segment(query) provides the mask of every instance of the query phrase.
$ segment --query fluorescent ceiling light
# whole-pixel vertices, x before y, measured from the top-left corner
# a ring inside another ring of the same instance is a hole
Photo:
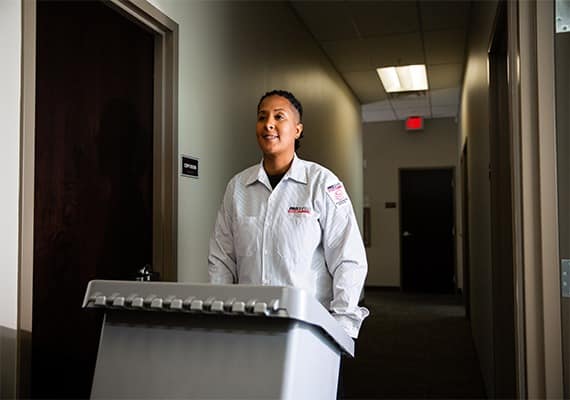
[[[427,78],[425,65],[410,65],[406,66],[378,68],[377,69],[378,74],[387,93],[397,92],[418,91],[423,91],[428,90]]]

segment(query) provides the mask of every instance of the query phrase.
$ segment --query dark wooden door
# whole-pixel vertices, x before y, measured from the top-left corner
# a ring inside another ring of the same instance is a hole
[[[39,1],[37,9],[37,71],[34,239],[34,270],[32,348],[32,396],[36,398],[84,398],[89,396],[102,315],[81,309],[82,297],[90,279],[134,279],[137,269],[152,261],[153,123],[154,36],[103,3],[96,1]]]
[[[432,169],[430,170],[400,170],[401,238],[402,289],[408,291],[443,293],[450,293],[454,291],[454,226],[452,169]]]

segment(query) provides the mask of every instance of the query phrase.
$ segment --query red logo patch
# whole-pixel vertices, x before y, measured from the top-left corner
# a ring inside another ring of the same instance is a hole
[[[288,213],[293,214],[310,214],[310,209],[307,207],[291,207],[288,209]]]

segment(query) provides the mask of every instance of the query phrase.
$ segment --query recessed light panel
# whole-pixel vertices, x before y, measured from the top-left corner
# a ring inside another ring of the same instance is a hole
[[[417,91],[423,91],[428,90],[427,78],[425,65],[410,65],[406,66],[377,68],[378,74],[387,93]]]

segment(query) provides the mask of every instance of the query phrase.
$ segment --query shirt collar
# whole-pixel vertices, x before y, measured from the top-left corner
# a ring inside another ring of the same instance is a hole
[[[306,166],[303,160],[299,159],[295,153],[291,166],[284,176],[283,175],[283,180],[287,179],[291,179],[303,184],[307,184],[307,173]],[[246,178],[246,185],[250,185],[258,181],[268,186],[269,184],[268,178],[266,173],[263,167],[263,159],[262,159],[257,169],[252,168],[251,173]]]
[[[303,160],[299,159],[295,152],[292,164],[290,168],[285,175],[283,179],[288,178],[292,179],[300,183],[306,184],[308,182],[306,166]]]

